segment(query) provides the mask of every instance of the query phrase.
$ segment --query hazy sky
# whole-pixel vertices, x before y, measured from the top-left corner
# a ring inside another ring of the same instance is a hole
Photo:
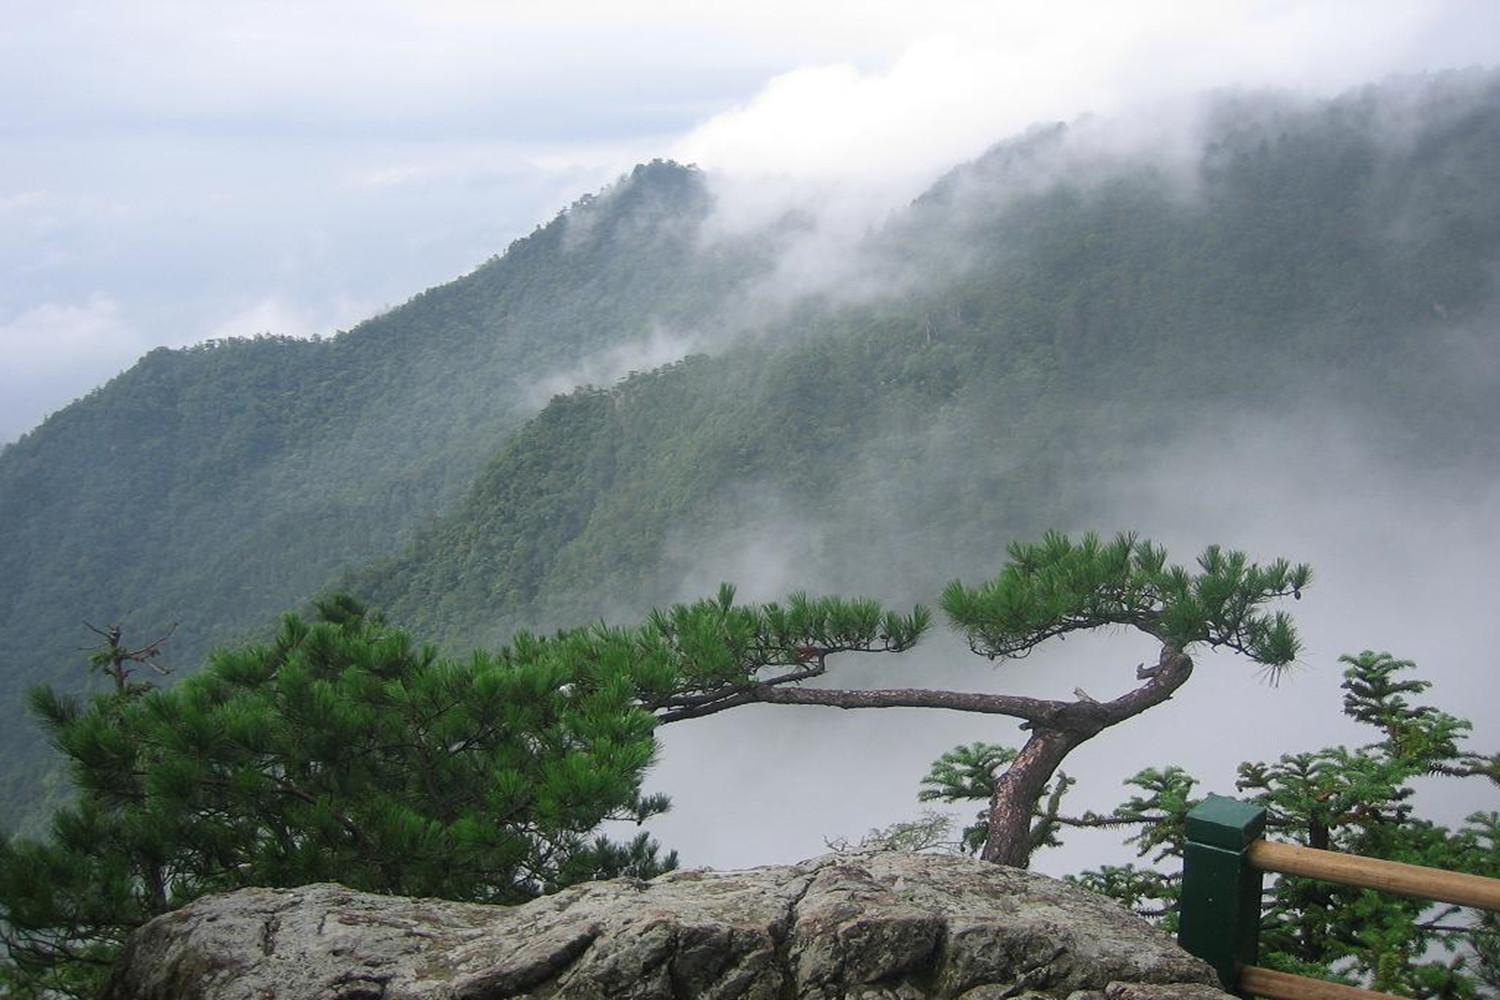
[[[1485,471],[1454,473],[1437,485],[1382,458],[1363,427],[1330,410],[1310,392],[1301,409],[1255,416],[1198,413],[1194,431],[1139,454],[1135,471],[1111,483],[1099,506],[1109,511],[1098,524],[1064,525],[1067,529],[1133,527],[1166,546],[1174,562],[1188,563],[1210,541],[1245,550],[1259,561],[1281,556],[1311,564],[1315,578],[1304,599],[1277,605],[1293,615],[1305,645],[1297,662],[1276,684],[1241,656],[1198,650],[1194,677],[1171,700],[1099,736],[1072,753],[1061,769],[1079,781],[1067,798],[1065,814],[1111,810],[1131,794],[1119,783],[1146,767],[1183,766],[1202,782],[1198,793],[1234,794],[1238,763],[1376,740],[1375,731],[1342,718],[1341,655],[1372,649],[1415,661],[1433,689],[1413,699],[1473,721],[1475,752],[1494,752],[1500,711],[1494,656],[1500,637],[1490,578],[1500,555],[1500,481]],[[662,843],[681,850],[688,864],[724,867],[792,861],[822,853],[825,837],[857,839],[869,829],[916,817],[919,781],[940,753],[973,740],[1019,746],[1026,736],[1012,719],[928,710],[846,711],[765,704],[662,728],[663,751],[647,787],[670,794],[674,808],[650,825]],[[1101,700],[1119,696],[1135,684],[1133,664],[1155,660],[1159,646],[1132,630],[1103,630],[1044,645],[1028,659],[990,662],[974,656],[941,624],[914,652],[898,657],[847,657],[831,660],[829,686],[922,686],[1067,699],[1076,684]],[[745,600],[772,600],[802,586],[816,593],[848,591],[825,583],[823,525],[769,505],[769,514],[699,546],[681,587],[684,599],[707,594],[722,578],[736,581]],[[1033,867],[1054,875],[1135,859],[1119,830],[1067,831],[1062,849],[1040,852]],[[1422,815],[1457,827],[1470,812],[1496,808],[1495,788],[1484,780],[1418,782]],[[870,528],[875,560],[897,561],[904,536],[898,516]],[[978,805],[951,810],[969,821]]]
[[[1032,122],[1171,102],[1173,97],[1217,86],[1286,86],[1326,93],[1393,73],[1500,63],[1500,5],[1492,2],[1038,3],[794,2],[483,2],[118,0],[7,0],[0,35],[0,438],[8,441],[152,348],[232,335],[329,333],[469,269],[642,158],[673,156],[745,179],[778,179],[783,192],[831,191],[854,218],[900,203],[943,169]]]

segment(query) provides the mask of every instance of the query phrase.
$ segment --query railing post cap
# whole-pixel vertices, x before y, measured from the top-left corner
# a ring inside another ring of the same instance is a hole
[[[1264,808],[1252,805],[1227,796],[1211,795],[1187,814],[1186,830],[1188,841],[1227,850],[1239,852],[1263,835],[1266,816]]]

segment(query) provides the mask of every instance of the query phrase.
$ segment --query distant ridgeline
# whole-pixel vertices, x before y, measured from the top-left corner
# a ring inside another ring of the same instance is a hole
[[[170,660],[188,670],[209,646],[267,627],[275,614],[338,582],[423,636],[453,646],[500,641],[512,630],[626,615],[681,594],[685,575],[751,523],[808,533],[804,558],[822,582],[892,598],[928,598],[954,574],[991,572],[1006,540],[1091,520],[1101,485],[1134,469],[1142,454],[1242,417],[1323,405],[1348,415],[1390,454],[1420,469],[1495,468],[1499,453],[1495,330],[1500,213],[1500,78],[1469,73],[1382,85],[1318,105],[1247,96],[1220,102],[1205,121],[1199,154],[1187,167],[1101,151],[1087,125],[1037,130],[955,170],[850,254],[848,280],[789,299],[776,283],[777,250],[818,234],[803,218],[735,238],[705,236],[714,198],[698,171],[657,161],[575,207],[472,273],[327,341],[258,339],[152,354],[0,454],[0,816],[38,804],[46,751],[22,717],[25,689],[38,681],[83,687],[83,620],[124,623],[144,638],[178,620]],[[605,388],[582,388],[534,412],[538,389],[570,370],[608,381],[618,372],[578,365],[587,354],[625,359],[658,330],[714,349]]]
[[[266,628],[339,572],[400,548],[416,527],[459,498],[498,447],[535,409],[536,380],[575,367],[580,358],[664,328],[695,325],[765,267],[754,247],[727,246],[713,258],[697,252],[696,231],[712,206],[701,173],[656,161],[641,167],[598,196],[586,198],[475,271],[330,339],[242,338],[181,350],[159,349],[0,453],[0,648],[8,649],[0,674],[0,805],[32,800],[42,747],[23,711],[26,690],[41,679],[75,689],[83,684],[88,634],[81,622],[122,622],[138,638],[180,622],[165,659],[190,670],[213,645]]]

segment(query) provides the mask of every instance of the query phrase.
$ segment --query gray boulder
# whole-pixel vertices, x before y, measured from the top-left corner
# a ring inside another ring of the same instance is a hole
[[[370,895],[327,884],[288,889],[252,889],[206,898],[145,924],[132,938],[106,994],[107,1000],[496,1000],[519,997],[744,1000],[960,998],[964,1000],[1041,997],[1081,1000],[1224,1000],[1208,967],[1111,901],[1041,875],[960,858],[888,853],[832,856],[796,865],[735,872],[682,871],[647,882],[624,880],[586,884],[512,908]]]

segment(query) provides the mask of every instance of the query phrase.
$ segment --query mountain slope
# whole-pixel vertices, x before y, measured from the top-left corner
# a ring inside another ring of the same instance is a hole
[[[458,497],[507,433],[534,411],[537,382],[575,365],[581,357],[649,336],[658,327],[694,329],[757,270],[753,248],[721,246],[718,255],[700,253],[698,230],[712,203],[697,171],[659,162],[642,167],[600,196],[587,198],[473,272],[330,339],[303,341],[267,337],[152,352],[123,375],[58,413],[0,454],[0,647],[13,652],[0,677],[0,751],[12,764],[0,778],[0,802],[29,794],[26,761],[35,761],[37,736],[21,716],[25,690],[40,679],[80,686],[86,620],[126,623],[134,639],[178,621],[170,660],[190,666],[210,645],[263,626],[337,573],[392,550],[418,525]]]
[[[712,201],[699,174],[670,164],[650,164],[598,199],[588,199],[473,273],[328,341],[254,340],[157,353],[0,454],[0,644],[15,652],[0,679],[1,802],[34,802],[40,749],[18,706],[34,680],[77,681],[82,618],[125,621],[139,636],[180,619],[179,665],[334,581],[352,587],[400,621],[451,647],[503,640],[511,630],[622,616],[732,577],[753,586],[760,566],[772,582],[925,600],[949,577],[989,572],[1007,540],[1053,527],[1101,526],[1106,488],[1189,435],[1231,434],[1245,415],[1276,414],[1346,414],[1373,445],[1423,476],[1497,467],[1496,273],[1500,273],[1500,85],[1493,76],[1463,75],[1385,85],[1319,105],[1246,97],[1216,104],[1190,165],[1116,151],[1088,124],[1036,131],[956,170],[857,248],[848,264],[863,298],[838,287],[810,295],[734,347],[555,399],[531,420],[529,402],[587,355],[649,337],[654,329],[712,331],[748,302],[777,297],[770,254],[799,227],[736,242],[702,236]]]
[[[891,599],[925,599],[955,573],[987,573],[1009,539],[1060,526],[1097,525],[1106,486],[1138,469],[1142,456],[1251,415],[1338,413],[1360,428],[1371,447],[1425,475],[1494,467],[1497,457],[1496,262],[1500,257],[1500,197],[1487,179],[1500,172],[1500,89],[1492,78],[1463,77],[1385,85],[1315,107],[1267,100],[1219,106],[1188,181],[1146,158],[1097,165],[1087,128],[1043,130],[952,173],[862,249],[872,269],[903,277],[900,294],[804,311],[801,324],[771,338],[556,401],[510,443],[453,513],[422,533],[406,554],[350,578],[354,589],[404,621],[457,644],[500,642],[512,628],[634,613],[719,578],[756,565],[756,548],[787,548],[800,584],[879,591]]]

